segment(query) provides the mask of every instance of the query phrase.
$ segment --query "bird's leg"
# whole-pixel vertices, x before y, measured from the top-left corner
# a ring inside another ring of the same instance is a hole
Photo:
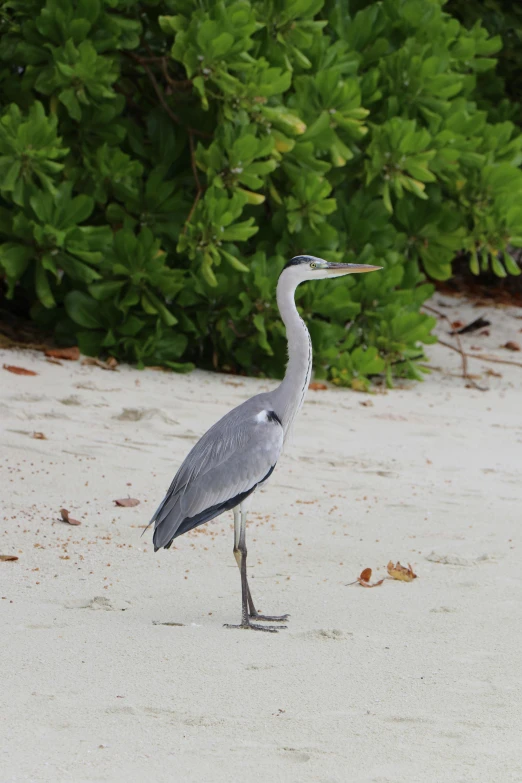
[[[260,630],[270,632],[277,632],[280,628],[284,628],[287,626],[274,626],[258,625],[250,622],[250,616],[261,620],[270,619],[257,614],[253,603],[248,584],[247,577],[247,560],[246,535],[246,512],[239,513],[239,510],[234,509],[235,534],[234,545],[234,555],[240,570],[242,594],[242,616],[240,625],[233,625],[225,624],[229,628],[236,628]],[[276,619],[285,619],[283,618],[273,618]]]
[[[272,628],[268,626],[258,626],[250,623],[250,619],[255,619],[261,621],[278,622],[285,621],[289,615],[279,616],[266,616],[258,613],[254,605],[247,579],[246,560],[247,556],[246,541],[246,521],[247,511],[236,507],[234,510],[234,555],[240,571],[242,588],[242,622],[241,626],[226,626],[229,627],[251,627],[260,630],[264,630],[275,631],[286,626],[281,626]]]
[[[234,556],[241,574],[241,555],[239,549],[239,544],[241,532],[241,516],[239,507],[235,507],[233,510],[234,516]],[[250,617],[256,615],[257,613],[254,606],[249,586],[247,580],[247,597]],[[246,529],[246,514],[245,516],[245,531]]]
[[[249,616],[255,620],[273,622],[283,622],[289,619],[289,615],[287,614],[279,616],[274,616],[264,615],[257,612],[252,599],[250,589],[247,581],[247,593],[249,609]],[[242,520],[241,528],[246,531],[246,518],[247,514],[246,510],[241,509],[241,522]]]

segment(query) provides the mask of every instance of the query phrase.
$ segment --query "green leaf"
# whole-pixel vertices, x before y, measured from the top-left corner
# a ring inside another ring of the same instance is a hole
[[[268,342],[265,323],[263,315],[261,313],[257,313],[253,318],[253,322],[258,332],[258,342],[262,349],[269,355],[273,355],[273,350]]]
[[[102,349],[102,346],[105,333],[100,331],[81,331],[76,333],[80,353],[84,355],[98,357]]]
[[[480,270],[479,261],[476,249],[477,248],[473,247],[471,252],[470,263],[470,269],[474,275],[480,275]]]
[[[84,195],[78,195],[68,204],[65,210],[65,218],[68,225],[75,225],[83,222],[90,217],[94,208],[94,201],[91,197]]]
[[[172,326],[178,323],[177,319],[168,309],[154,293],[149,290],[147,294],[148,299],[152,304],[156,310],[159,314],[163,322],[168,326]]]
[[[491,258],[493,272],[499,277],[506,277],[507,275],[506,271],[503,265],[498,256],[493,255]]]
[[[60,92],[58,96],[60,101],[66,108],[71,118],[80,122],[82,114],[80,105],[74,90],[71,87]]]
[[[7,191],[13,190],[16,184],[21,168],[21,161],[14,161],[11,165],[7,171],[2,177],[0,184],[0,189]]]
[[[102,328],[104,324],[100,311],[100,305],[90,296],[80,291],[71,291],[65,297],[64,303],[66,311],[69,316],[74,322],[83,327],[89,329],[97,329]]]
[[[26,269],[30,261],[34,256],[34,248],[11,242],[0,245],[0,266],[5,272],[8,277],[18,281]]]
[[[110,299],[114,299],[121,290],[125,283],[122,281],[104,281],[106,282],[94,283],[89,286],[89,292],[93,298],[99,301]]]
[[[55,306],[56,302],[52,293],[47,274],[42,264],[37,264],[35,270],[35,288],[38,298],[45,308],[51,308]]]
[[[217,280],[213,271],[211,263],[204,261],[201,265],[201,272],[203,277],[208,284],[212,287],[217,287]]]
[[[230,265],[230,266],[238,271],[245,272],[249,272],[249,267],[248,267],[231,254],[220,248],[219,252],[225,259]]]
[[[520,275],[522,271],[520,267],[512,256],[508,253],[504,253],[503,258],[504,264],[508,273],[512,275],[516,276]]]

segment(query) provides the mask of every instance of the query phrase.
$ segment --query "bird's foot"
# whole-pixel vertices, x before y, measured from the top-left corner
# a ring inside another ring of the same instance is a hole
[[[259,625],[252,623],[248,620],[238,625],[232,624],[224,624],[224,627],[228,628],[250,630],[248,629],[257,630],[273,633],[277,633],[281,628],[286,628],[286,626],[279,626]]]
[[[279,616],[271,616],[260,614],[255,612],[249,614],[250,619],[258,621],[279,622],[285,622],[289,619],[290,615],[286,614]]]

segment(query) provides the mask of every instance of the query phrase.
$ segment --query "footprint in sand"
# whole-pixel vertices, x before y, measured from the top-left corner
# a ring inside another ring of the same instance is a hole
[[[348,639],[353,636],[353,633],[338,629],[312,629],[314,630],[307,631],[297,634],[292,634],[293,638],[298,638],[312,640],[317,640],[321,641],[326,640],[334,640],[339,641]]]
[[[98,596],[88,599],[71,600],[64,604],[65,608],[78,609],[86,609],[110,611],[124,611],[129,608],[130,602],[112,602],[107,598],[103,596]]]
[[[295,748],[287,747],[283,747],[281,750],[286,758],[290,760],[295,762],[304,763],[309,762],[311,758],[310,754]]]
[[[179,421],[171,418],[158,408],[123,408],[122,412],[112,417],[115,419],[121,421],[128,421],[132,422],[145,421],[155,418],[158,418],[167,424],[179,424]]]
[[[471,566],[493,560],[494,558],[490,555],[486,553],[479,555],[470,553],[463,554],[459,554],[455,552],[433,551],[425,557],[429,561],[446,565],[467,566]]]
[[[80,399],[77,395],[69,395],[71,396],[59,400],[60,403],[67,406],[80,406],[82,405],[82,401]]]

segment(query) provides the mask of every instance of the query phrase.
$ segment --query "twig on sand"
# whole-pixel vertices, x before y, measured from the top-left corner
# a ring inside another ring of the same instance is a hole
[[[458,332],[453,332],[453,336],[455,337],[457,343],[457,347],[454,346],[439,339],[439,343],[454,350],[460,354],[462,363],[462,372],[463,378],[469,382],[475,389],[482,391],[487,391],[489,388],[478,385],[468,372],[468,365],[467,360],[468,356],[463,349],[461,340]],[[446,314],[426,304],[422,306],[427,310],[435,314],[446,321],[452,327],[451,321]]]
[[[510,360],[500,359],[500,358],[487,355],[475,354],[467,354],[468,359],[469,358],[501,364],[517,366],[522,368],[522,363]],[[438,342],[442,345],[460,353],[460,351],[454,346],[439,339]]]

